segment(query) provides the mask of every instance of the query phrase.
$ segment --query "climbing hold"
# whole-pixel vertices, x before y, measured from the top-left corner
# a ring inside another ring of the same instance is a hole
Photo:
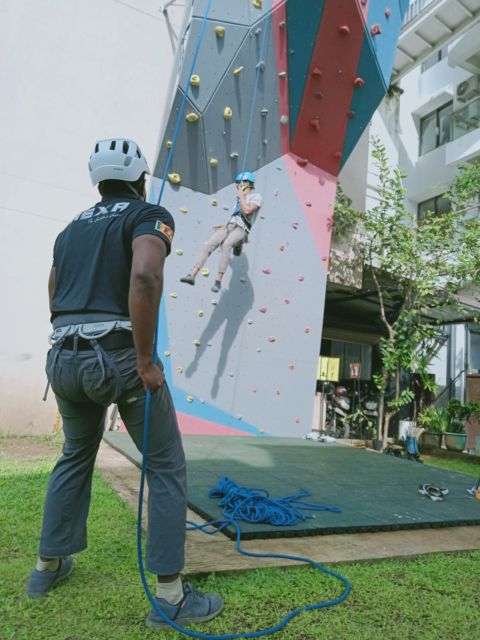
[[[275,392],[275,393],[278,397],[281,393],[279,389],[278,388]]]
[[[240,66],[236,68],[235,68],[233,72],[233,75],[238,77],[240,75],[244,68],[244,66]]]
[[[263,273],[268,275],[271,274],[271,269],[269,268],[266,268],[262,269],[262,271]]]
[[[300,423],[300,419],[301,418],[297,417],[294,419],[295,423],[299,424]]]
[[[289,303],[290,305],[290,300],[289,298],[285,298],[284,301],[284,303],[288,305]]]
[[[282,253],[285,249],[285,246],[286,245],[282,244],[279,247],[279,249]]]
[[[283,20],[279,23],[279,27],[282,29],[284,29],[286,26],[286,22],[287,21]]]
[[[317,99],[321,99],[325,96],[324,95],[321,91],[316,91],[315,94],[314,94]]]
[[[322,256],[321,259],[323,261],[327,261],[328,259],[328,257],[326,256]]]
[[[177,249],[176,248],[175,253],[180,256],[183,255],[183,250],[181,249]]]
[[[178,173],[172,172],[174,173],[169,173],[167,177],[169,182],[173,184],[179,184],[181,181],[181,177],[179,173]]]
[[[214,158],[211,158],[210,161],[210,166],[214,168],[218,166],[218,160]]]
[[[198,310],[197,312],[197,316],[199,317],[203,317],[204,315],[204,311],[202,310]]]
[[[208,347],[211,347],[212,345],[211,341],[210,343],[209,341],[207,344]]]
[[[201,398],[199,400],[201,404],[204,404],[205,403],[205,399]]]
[[[260,310],[259,311],[264,314],[267,312],[267,307],[262,307],[258,309]]]
[[[348,35],[350,32],[350,28],[346,25],[341,25],[338,30],[339,30],[339,33],[343,35]]]
[[[241,277],[240,280],[241,283],[245,283],[246,282],[246,278],[245,277]]]
[[[380,24],[376,23],[371,26],[370,31],[371,35],[374,36],[380,35],[382,32],[382,30]]]
[[[314,118],[309,121],[309,125],[317,131],[317,132],[320,131],[320,119],[317,117]]]
[[[218,204],[218,200],[214,198],[210,202],[211,205],[216,207]]]
[[[287,76],[287,72],[285,71],[281,71],[283,72],[279,72],[278,75],[280,78],[285,79]]]
[[[172,147],[172,142],[171,140],[167,140],[166,143],[166,148],[169,149]]]
[[[252,390],[252,393],[256,393],[257,391],[256,387],[255,389],[254,387]]]
[[[268,109],[266,108],[262,108],[260,112],[263,117],[267,116],[268,114]]]
[[[242,421],[243,420],[243,416],[241,414],[237,414],[237,416],[236,416],[239,421]]]
[[[282,115],[280,118],[280,124],[283,125],[287,125],[289,121],[289,119],[287,115]]]
[[[195,113],[193,112],[189,112],[185,117],[185,118],[188,122],[193,123],[199,120],[199,116]]]
[[[211,301],[211,304],[215,306],[216,305],[218,304],[218,300],[215,300],[215,299]]]
[[[252,319],[248,319],[247,322],[248,325],[252,325],[253,324],[253,320]]]
[[[297,158],[297,160],[296,161],[299,166],[303,167],[307,165],[309,161],[307,160],[309,159],[301,158]]]
[[[185,215],[188,211],[188,209],[186,207],[180,207],[180,212],[184,213]]]
[[[263,0],[252,0],[252,3],[255,8],[257,8],[261,9],[263,5]]]
[[[298,274],[297,279],[299,282],[303,282],[304,281],[304,277],[303,275],[299,275]]]
[[[229,119],[231,119],[233,115],[233,112],[231,108],[227,106],[227,108],[226,106],[223,113],[223,117],[228,120]]]
[[[296,230],[297,229],[299,228],[299,223],[297,222],[292,222],[292,225],[291,223],[292,228]]]
[[[337,72],[338,76],[339,75],[343,74],[343,70],[342,69],[338,69]]]
[[[385,10],[385,15],[388,19],[391,15],[391,13],[392,13],[390,8],[388,6]]]
[[[273,342],[277,341],[276,340],[274,336],[269,336],[268,339],[268,341],[273,343]]]
[[[304,331],[307,335],[308,334],[310,333],[310,329],[309,327],[305,327]]]
[[[209,269],[207,268],[202,268],[201,273],[202,276],[207,277],[209,276]]]
[[[235,372],[230,372],[229,375],[229,377],[233,378],[235,374],[233,373]]]
[[[164,356],[166,357],[170,357],[171,353],[170,351],[164,351]]]
[[[336,151],[334,154],[334,158],[338,160],[339,158],[340,160],[342,156],[342,152],[340,151]]]
[[[191,396],[187,396],[186,398],[187,402],[192,403],[193,401],[193,397]]]
[[[348,118],[354,118],[356,116],[356,112],[351,110],[352,111],[348,111],[347,114]]]
[[[261,35],[262,31],[262,30],[259,26],[255,31],[255,35],[257,36]]]
[[[230,154],[230,158],[233,159],[237,159],[239,155],[237,152],[233,152]]]
[[[264,144],[262,145],[266,145],[268,144],[268,140],[266,139],[267,138],[263,139],[262,143]]]
[[[312,76],[317,78],[322,76],[323,74],[322,70],[317,67],[314,67],[311,73]]]
[[[184,373],[183,372],[183,367],[179,366],[178,368],[177,366],[177,372],[180,374]]]
[[[295,365],[292,363],[291,362],[288,366],[288,367],[290,370],[294,370],[295,369]]]
[[[257,69],[263,72],[266,66],[264,61],[259,61],[256,65],[256,69]]]
[[[365,81],[360,77],[356,77],[354,81],[354,85],[360,87],[362,87],[365,83]]]
[[[175,299],[176,297],[177,299],[177,293],[173,292],[172,292],[168,295],[170,295],[170,297]]]
[[[257,352],[259,353],[263,350],[261,348],[257,348]]]
[[[190,85],[193,86],[197,87],[200,86],[200,76],[197,74],[193,74],[190,79]]]
[[[201,341],[199,339],[195,339],[197,340],[194,340],[193,344],[198,347],[199,346],[201,345]]]
[[[307,207],[311,207],[312,205],[313,204],[309,201],[306,201],[305,204]]]
[[[217,25],[215,28],[215,33],[218,38],[223,38],[225,34],[225,29],[223,26]]]
[[[320,185],[323,185],[321,186],[325,185],[325,179],[323,177],[319,177],[319,181]]]

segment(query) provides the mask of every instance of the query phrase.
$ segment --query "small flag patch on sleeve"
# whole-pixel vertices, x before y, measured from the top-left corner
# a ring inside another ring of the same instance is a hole
[[[157,220],[155,224],[155,230],[158,231],[164,235],[172,242],[174,234],[171,228],[159,220]]]

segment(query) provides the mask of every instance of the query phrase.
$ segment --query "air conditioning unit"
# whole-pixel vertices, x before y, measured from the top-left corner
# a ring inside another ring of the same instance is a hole
[[[480,76],[472,76],[471,78],[462,82],[457,86],[456,91],[456,101],[462,103],[467,102],[476,97],[480,95]]]

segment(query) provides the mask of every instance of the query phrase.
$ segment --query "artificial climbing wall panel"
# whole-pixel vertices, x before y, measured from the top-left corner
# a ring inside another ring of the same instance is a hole
[[[190,69],[208,0],[197,0],[177,91],[155,167],[151,199],[157,201],[182,97],[188,91],[188,102],[172,157],[162,202],[177,220],[174,247],[167,263],[165,287],[160,316],[159,351],[172,390],[182,430],[186,433],[300,436],[311,430],[317,362],[320,344],[337,173],[357,141],[388,86],[393,44],[405,9],[405,0],[397,0],[393,9],[363,0],[213,0],[196,68]],[[219,253],[212,254],[193,287],[178,281],[189,272],[215,224],[228,222],[235,203],[234,177],[243,168],[255,171],[257,189],[265,201],[241,256],[232,256],[220,294],[209,291],[218,267]],[[386,44],[379,40],[384,32],[390,40]]]

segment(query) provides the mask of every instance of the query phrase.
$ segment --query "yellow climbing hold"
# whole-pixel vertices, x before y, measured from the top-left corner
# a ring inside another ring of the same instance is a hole
[[[218,204],[218,200],[214,198],[214,199],[211,200],[211,205],[213,206],[217,206]]]
[[[166,357],[170,357],[171,353],[170,351],[164,351],[164,356]]]
[[[191,123],[195,122],[199,120],[199,116],[195,113],[193,112],[189,112],[185,117],[187,121]]]
[[[217,25],[215,28],[215,33],[218,38],[223,38],[225,34],[225,29],[223,26]]]
[[[193,397],[191,396],[187,396],[186,400],[190,403],[194,402],[193,401]]]
[[[257,8],[261,9],[263,5],[263,0],[253,0],[253,5],[256,9]]]
[[[180,256],[183,255],[183,250],[181,249],[177,249],[176,248],[175,253]]]
[[[205,277],[208,277],[209,275],[209,270],[208,268],[204,268],[201,270],[201,274]]]
[[[224,110],[223,115],[225,119],[231,119],[233,115],[233,112],[231,108],[231,107],[226,106]]]
[[[172,183],[173,184],[179,184],[181,181],[181,177],[179,173],[174,173],[176,172],[172,173],[169,173],[168,176],[168,181]]]
[[[210,165],[213,167],[217,167],[218,165],[218,160],[215,158],[211,158],[210,161]]]
[[[172,147],[172,142],[171,140],[167,140],[166,143],[166,148],[169,149]]]
[[[239,76],[243,70],[244,68],[244,66],[241,66],[234,69],[233,73],[235,76]]]
[[[198,339],[197,338],[194,342],[195,347],[196,346],[200,346],[201,345],[201,341]]]
[[[178,368],[177,366],[177,372],[180,374],[184,373],[183,372],[183,367],[179,366]]]
[[[193,74],[190,79],[190,82],[191,86],[196,86],[196,87],[200,86],[200,76],[197,74]]]
[[[188,208],[184,207],[180,207],[180,212],[181,212],[185,214],[188,212]]]
[[[197,312],[197,316],[199,317],[203,317],[204,315],[204,311],[202,310],[198,310]]]

